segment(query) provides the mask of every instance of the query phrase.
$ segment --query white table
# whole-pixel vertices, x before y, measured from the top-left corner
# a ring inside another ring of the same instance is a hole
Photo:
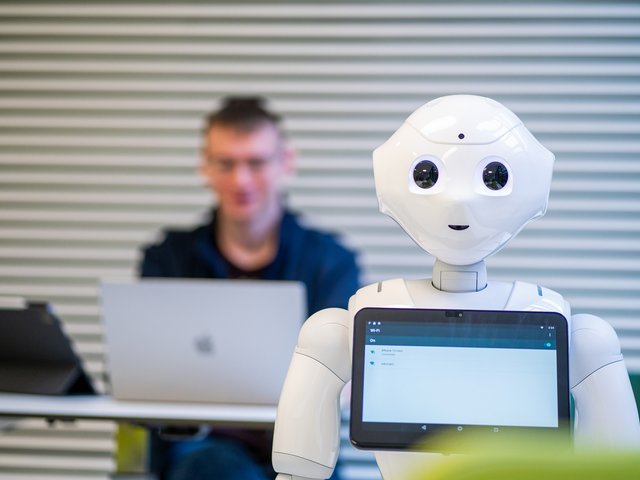
[[[0,393],[0,416],[19,417],[36,417],[54,420],[95,419],[102,420],[122,421],[145,424],[204,424],[241,425],[245,427],[273,426],[276,414],[276,406],[264,405],[227,405],[193,404],[162,402],[120,401],[104,395],[78,395],[60,396]]]

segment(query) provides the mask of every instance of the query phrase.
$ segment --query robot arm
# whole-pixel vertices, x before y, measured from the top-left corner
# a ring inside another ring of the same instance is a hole
[[[345,310],[332,308],[320,311],[307,320],[301,330],[279,401],[274,433],[272,460],[275,471],[281,473],[277,479],[290,479],[307,478],[322,479],[330,477],[336,464],[339,448],[340,412],[339,399],[341,391],[351,377],[351,365],[349,339],[349,313]]]
[[[577,445],[589,445],[598,444],[612,447],[635,448],[640,447],[640,425],[636,403],[616,333],[610,325],[598,317],[586,314],[579,314],[572,317],[570,376],[571,391],[575,401],[575,440]]]

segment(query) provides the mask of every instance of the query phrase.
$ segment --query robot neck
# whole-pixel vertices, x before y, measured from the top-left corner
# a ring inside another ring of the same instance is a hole
[[[433,269],[432,282],[435,288],[442,291],[454,293],[475,292],[482,290],[487,286],[487,279],[486,266],[484,260],[471,265],[459,266],[448,264],[436,259]]]

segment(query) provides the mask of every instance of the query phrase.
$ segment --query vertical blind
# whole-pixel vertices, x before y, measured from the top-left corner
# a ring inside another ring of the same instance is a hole
[[[213,200],[196,174],[202,117],[228,94],[264,95],[286,119],[285,126],[299,155],[297,174],[287,187],[289,204],[313,224],[340,233],[348,244],[359,250],[366,283],[394,277],[429,277],[433,259],[416,247],[392,221],[378,213],[371,169],[371,151],[391,134],[411,111],[435,97],[459,92],[494,97],[514,111],[557,158],[548,215],[527,227],[507,248],[488,261],[489,278],[529,280],[563,292],[576,312],[590,312],[604,317],[617,329],[630,370],[640,372],[640,4],[629,1],[446,2],[442,1],[262,2],[102,2],[92,0],[57,4],[42,1],[0,2],[0,294],[52,302],[93,377],[102,385],[104,353],[97,298],[100,277],[134,276],[140,245],[155,240],[163,227],[187,228],[202,219]],[[23,420],[0,432],[0,479],[106,478],[113,469],[113,425],[101,421],[49,425],[42,421]],[[367,477],[355,465],[352,476]]]

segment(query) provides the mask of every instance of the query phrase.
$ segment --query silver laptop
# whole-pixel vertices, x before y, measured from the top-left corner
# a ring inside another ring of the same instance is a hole
[[[107,362],[113,398],[123,400],[258,404],[276,405],[306,311],[305,289],[303,283],[282,281],[155,279],[143,279],[132,282],[103,282],[101,286],[102,316],[104,322]]]

